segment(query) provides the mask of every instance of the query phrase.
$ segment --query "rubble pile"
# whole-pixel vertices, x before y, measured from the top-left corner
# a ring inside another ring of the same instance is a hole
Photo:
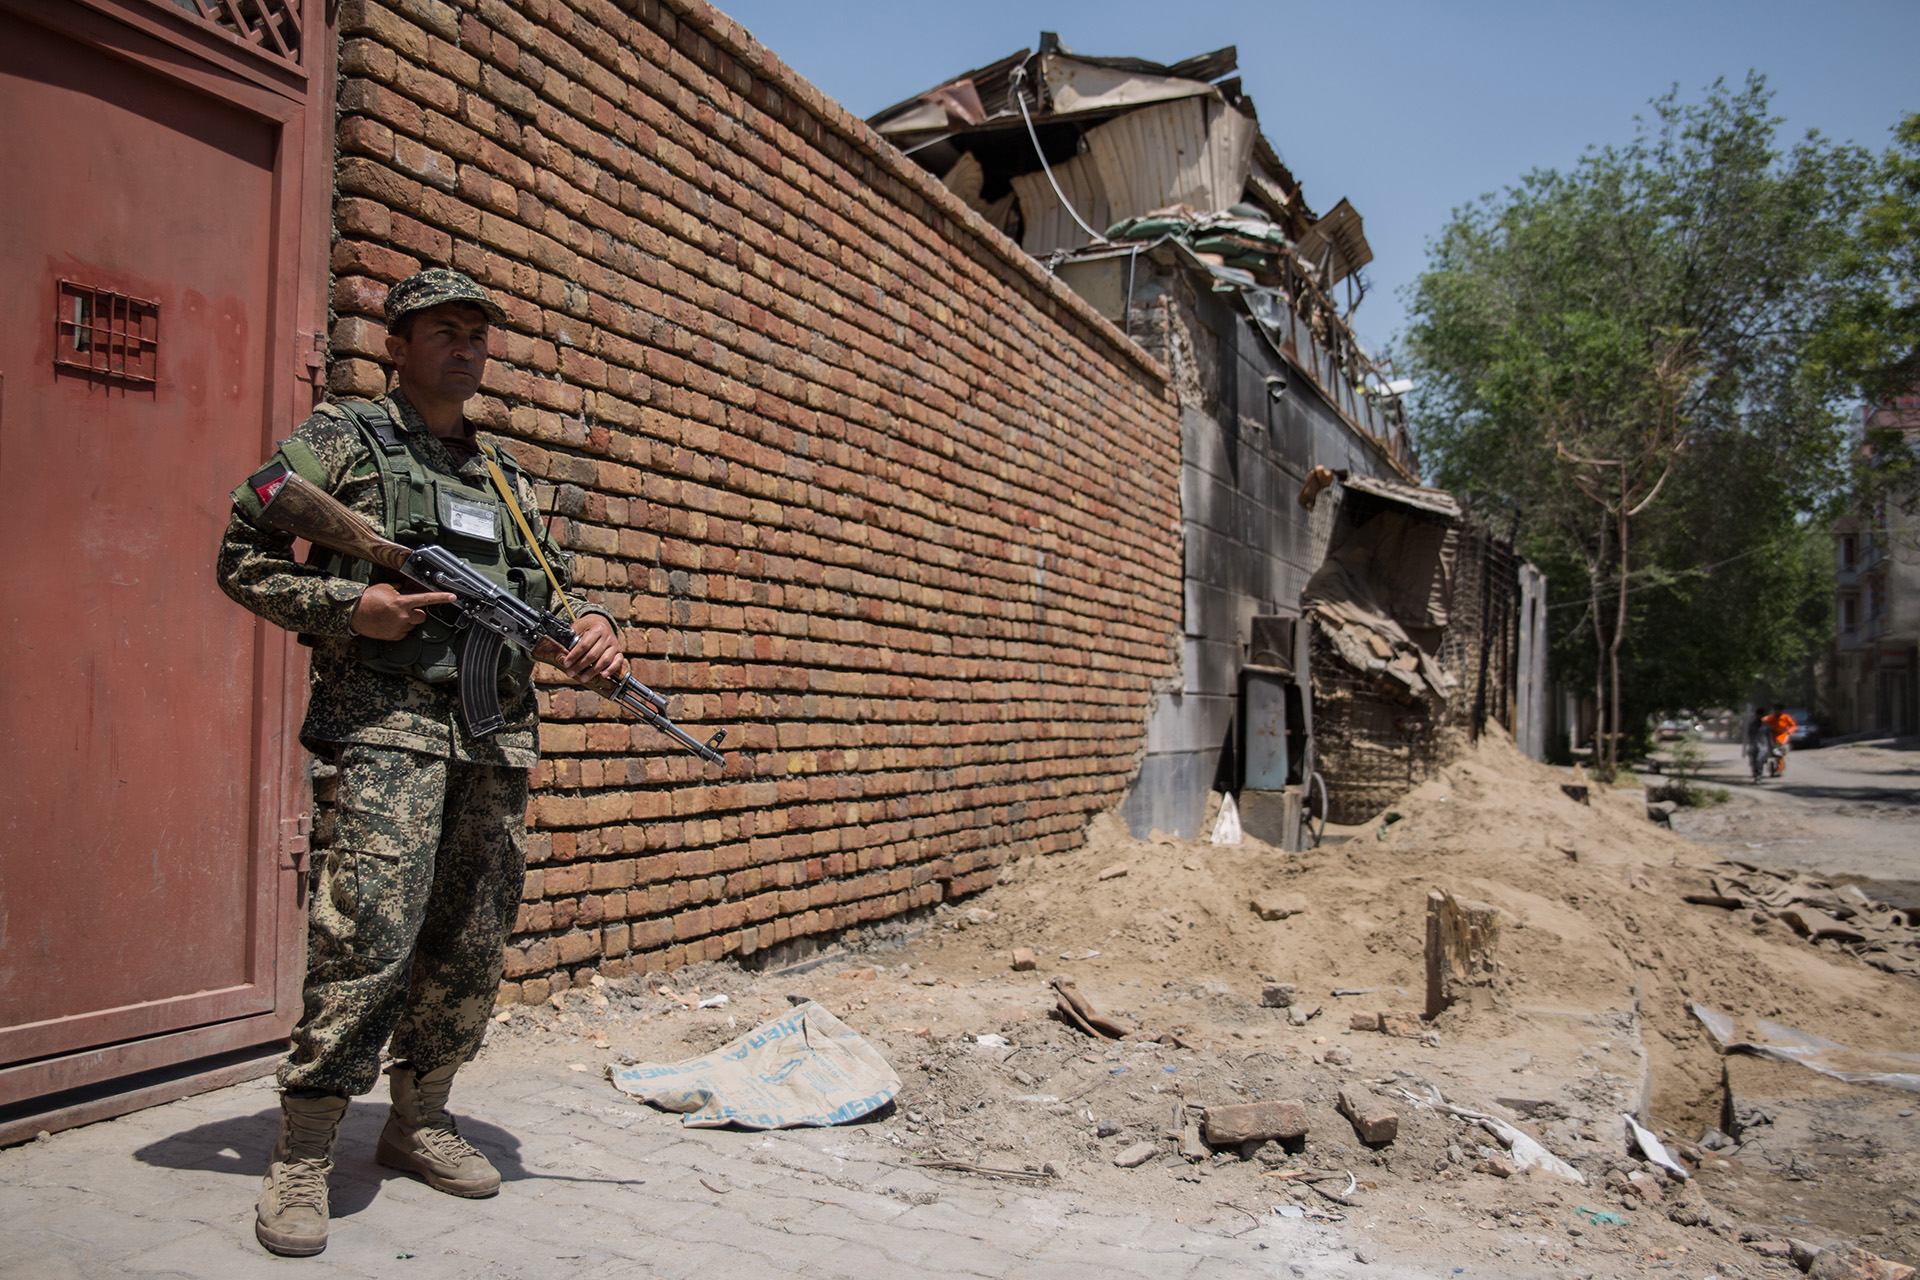
[[[1497,1072],[1474,1069],[1483,1058],[1467,1046],[1352,1029],[1353,1016],[1295,1025],[1284,1008],[1216,982],[1095,980],[1080,999],[1134,1023],[1182,1010],[1183,1043],[1108,1038],[1051,1015],[1064,990],[1035,973],[857,956],[801,975],[749,974],[719,964],[673,974],[671,986],[626,979],[502,1011],[488,1054],[537,1055],[591,1071],[595,1064],[709,1050],[797,1000],[818,1000],[883,1051],[903,1082],[893,1106],[837,1131],[841,1141],[880,1145],[894,1162],[948,1178],[1131,1203],[1236,1232],[1256,1213],[1320,1224],[1368,1223],[1368,1248],[1466,1263],[1500,1274],[1624,1268],[1680,1258],[1733,1275],[1773,1258],[1792,1266],[1779,1223],[1729,1214],[1700,1189],[1704,1174],[1734,1167],[1727,1155],[1690,1142],[1670,1127],[1642,1139],[1670,1163],[1664,1168],[1634,1142],[1620,1112],[1634,1070],[1632,1019],[1582,1031],[1586,1075],[1553,1074],[1542,1059],[1507,1054]],[[1903,1274],[1879,1256],[1898,1241],[1858,1242],[1796,1227],[1804,1270],[1824,1255],[1829,1273],[1841,1258],[1888,1280]],[[951,911],[934,934],[951,942],[999,921]],[[608,1107],[618,1123],[676,1125],[679,1117]],[[1380,991],[1334,996],[1329,988],[1316,1001],[1378,1004]],[[890,952],[924,958],[924,944]]]
[[[1711,892],[1684,894],[1686,902],[1748,912],[1756,919],[1777,919],[1809,941],[1838,948],[1874,967],[1890,973],[1920,977],[1920,921],[1915,914],[1872,899],[1856,885],[1834,885],[1830,881],[1801,872],[1775,870],[1728,858],[1711,875]]]
[[[1641,792],[1591,786],[1583,802],[1562,790],[1566,775],[1524,759],[1495,733],[1382,815],[1302,852],[1129,834],[1112,814],[1095,820],[1085,848],[1013,864],[985,894],[842,939],[845,952],[758,974],[716,963],[612,983],[504,1012],[488,1052],[530,1055],[592,1073],[616,1062],[672,1062],[716,1049],[806,1001],[816,1001],[872,1045],[901,1078],[894,1104],[822,1135],[947,1180],[998,1180],[1013,1194],[1136,1206],[1231,1234],[1272,1217],[1365,1225],[1367,1250],[1498,1274],[1620,1274],[1664,1265],[1733,1275],[1804,1269],[1892,1278],[1920,1254],[1920,1123],[1911,1094],[1887,1094],[1864,1112],[1852,1092],[1796,1108],[1805,1089],[1859,1089],[1791,1062],[1726,1056],[1692,1006],[1723,1010],[1743,1027],[1778,1018],[1867,1051],[1920,1042],[1920,987],[1839,947],[1807,945],[1785,918],[1685,902],[1712,874],[1716,891],[1752,899],[1794,882],[1714,860],[1645,817]],[[610,1123],[678,1125],[678,1117],[639,1111],[608,1088]]]

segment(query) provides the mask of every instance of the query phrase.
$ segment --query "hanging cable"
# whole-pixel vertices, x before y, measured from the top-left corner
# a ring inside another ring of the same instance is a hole
[[[1101,244],[1109,243],[1105,236],[1091,227],[1079,214],[1066,198],[1046,159],[1027,109],[1024,90],[1027,75],[1025,65],[1015,66],[1010,74],[1010,88],[1019,108],[1036,153],[1040,160],[1044,173],[1061,205],[1093,242]]]

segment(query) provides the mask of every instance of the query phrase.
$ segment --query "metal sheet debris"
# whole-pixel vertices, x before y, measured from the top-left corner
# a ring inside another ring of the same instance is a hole
[[[1657,1136],[1640,1124],[1631,1114],[1621,1113],[1631,1145],[1637,1146],[1648,1160],[1683,1180],[1689,1179],[1691,1175],[1666,1149]]]
[[[1756,1020],[1760,1040],[1735,1040],[1734,1018],[1694,1001],[1689,1007],[1726,1053],[1742,1053],[1800,1065],[1846,1083],[1874,1084],[1920,1093],[1920,1054],[1859,1050],[1833,1040],[1764,1019]]]
[[[1087,132],[1085,141],[1110,204],[1111,221],[1171,205],[1188,204],[1200,211],[1220,211],[1239,202],[1246,182],[1257,124],[1210,93],[1208,97],[1190,97],[1159,103],[1120,116]]]

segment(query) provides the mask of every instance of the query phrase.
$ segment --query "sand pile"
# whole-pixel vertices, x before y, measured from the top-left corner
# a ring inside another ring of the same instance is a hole
[[[1754,1236],[1867,1242],[1884,1255],[1920,1260],[1920,1205],[1893,1193],[1920,1180],[1920,1129],[1899,1114],[1912,1095],[1800,1099],[1837,1086],[1798,1067],[1720,1058],[1687,1006],[1695,1000],[1739,1019],[1771,1018],[1866,1049],[1899,1050],[1920,1042],[1920,984],[1802,940],[1768,914],[1685,903],[1683,895],[1707,891],[1721,850],[1688,842],[1647,820],[1642,793],[1592,788],[1585,804],[1562,791],[1568,779],[1493,737],[1382,816],[1305,853],[1131,836],[1112,814],[1097,819],[1082,850],[1009,866],[1002,884],[912,925],[928,932],[902,946],[877,928],[809,970],[744,972],[730,965],[699,966],[505,1011],[492,1052],[589,1070],[613,1057],[669,1062],[713,1047],[809,998],[820,1001],[878,1048],[903,1079],[896,1106],[842,1132],[946,1179],[994,1178],[1072,1203],[1129,1204],[1234,1234],[1272,1214],[1360,1223],[1389,1260],[1507,1274],[1613,1274],[1670,1260],[1737,1275],[1756,1265]],[[1352,1014],[1423,1008],[1426,897],[1434,887],[1494,905],[1501,921],[1496,988],[1405,1038],[1351,1028]],[[1299,1143],[1182,1150],[1188,1130],[1221,1104],[1298,1101],[1310,1130]],[[1586,1176],[1584,1186],[1501,1173],[1502,1154],[1482,1129],[1434,1105],[1443,1100],[1509,1121]],[[1657,1130],[1698,1164],[1696,1180],[1663,1187],[1625,1143],[1619,1114],[1649,1096]],[[1105,1018],[1178,1037],[1178,1045],[1096,1039],[1052,1019],[1052,974],[1067,974]],[[1741,1146],[1706,1152],[1686,1144],[1727,1119],[1723,1065],[1773,1118],[1747,1128]],[[1343,1089],[1399,1114],[1395,1140],[1369,1147],[1336,1106]],[[1304,1024],[1260,999],[1268,983],[1294,983]],[[1250,908],[1257,896],[1306,908],[1271,920]],[[1015,948],[1037,952],[1035,969],[1012,969]],[[687,1007],[715,991],[731,996],[724,1008]],[[1122,1152],[1152,1148],[1146,1164],[1124,1167]],[[1353,1177],[1353,1205],[1327,1199]],[[1596,1225],[1597,1209],[1624,1215],[1626,1224]]]
[[[1098,817],[1082,850],[1012,866],[1003,884],[969,901],[994,917],[946,939],[949,964],[975,954],[985,969],[1003,968],[1012,947],[1033,948],[1044,966],[1068,967],[1090,991],[1141,981],[1140,1008],[1123,1011],[1154,1026],[1181,1023],[1181,1010],[1151,996],[1166,982],[1222,985],[1255,996],[1263,979],[1294,982],[1307,998],[1339,989],[1379,987],[1374,1003],[1419,1009],[1424,996],[1425,898],[1436,887],[1500,909],[1502,984],[1495,1010],[1445,1015],[1439,1025],[1450,1036],[1490,1040],[1512,1035],[1531,1011],[1635,1011],[1643,1018],[1654,1066],[1652,1110],[1669,1122],[1712,1123],[1720,1108],[1719,1058],[1687,1010],[1692,1000],[1732,1012],[1770,1017],[1863,1048],[1897,1049],[1920,1042],[1920,984],[1878,972],[1843,954],[1815,948],[1769,917],[1685,903],[1684,894],[1708,891],[1715,854],[1648,821],[1642,792],[1591,787],[1587,804],[1566,795],[1567,773],[1528,760],[1498,731],[1379,818],[1355,828],[1331,828],[1322,848],[1287,854],[1253,840],[1234,848],[1161,836],[1135,841],[1112,813]],[[1297,893],[1309,909],[1283,919],[1263,920],[1249,906],[1253,896]]]

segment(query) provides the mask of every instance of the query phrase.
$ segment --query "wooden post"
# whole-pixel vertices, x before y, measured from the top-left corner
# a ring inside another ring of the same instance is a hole
[[[1427,972],[1426,1017],[1432,1019],[1463,996],[1479,989],[1484,1000],[1490,998],[1497,970],[1494,952],[1498,939],[1498,911],[1491,905],[1432,889],[1427,900],[1425,959]]]

